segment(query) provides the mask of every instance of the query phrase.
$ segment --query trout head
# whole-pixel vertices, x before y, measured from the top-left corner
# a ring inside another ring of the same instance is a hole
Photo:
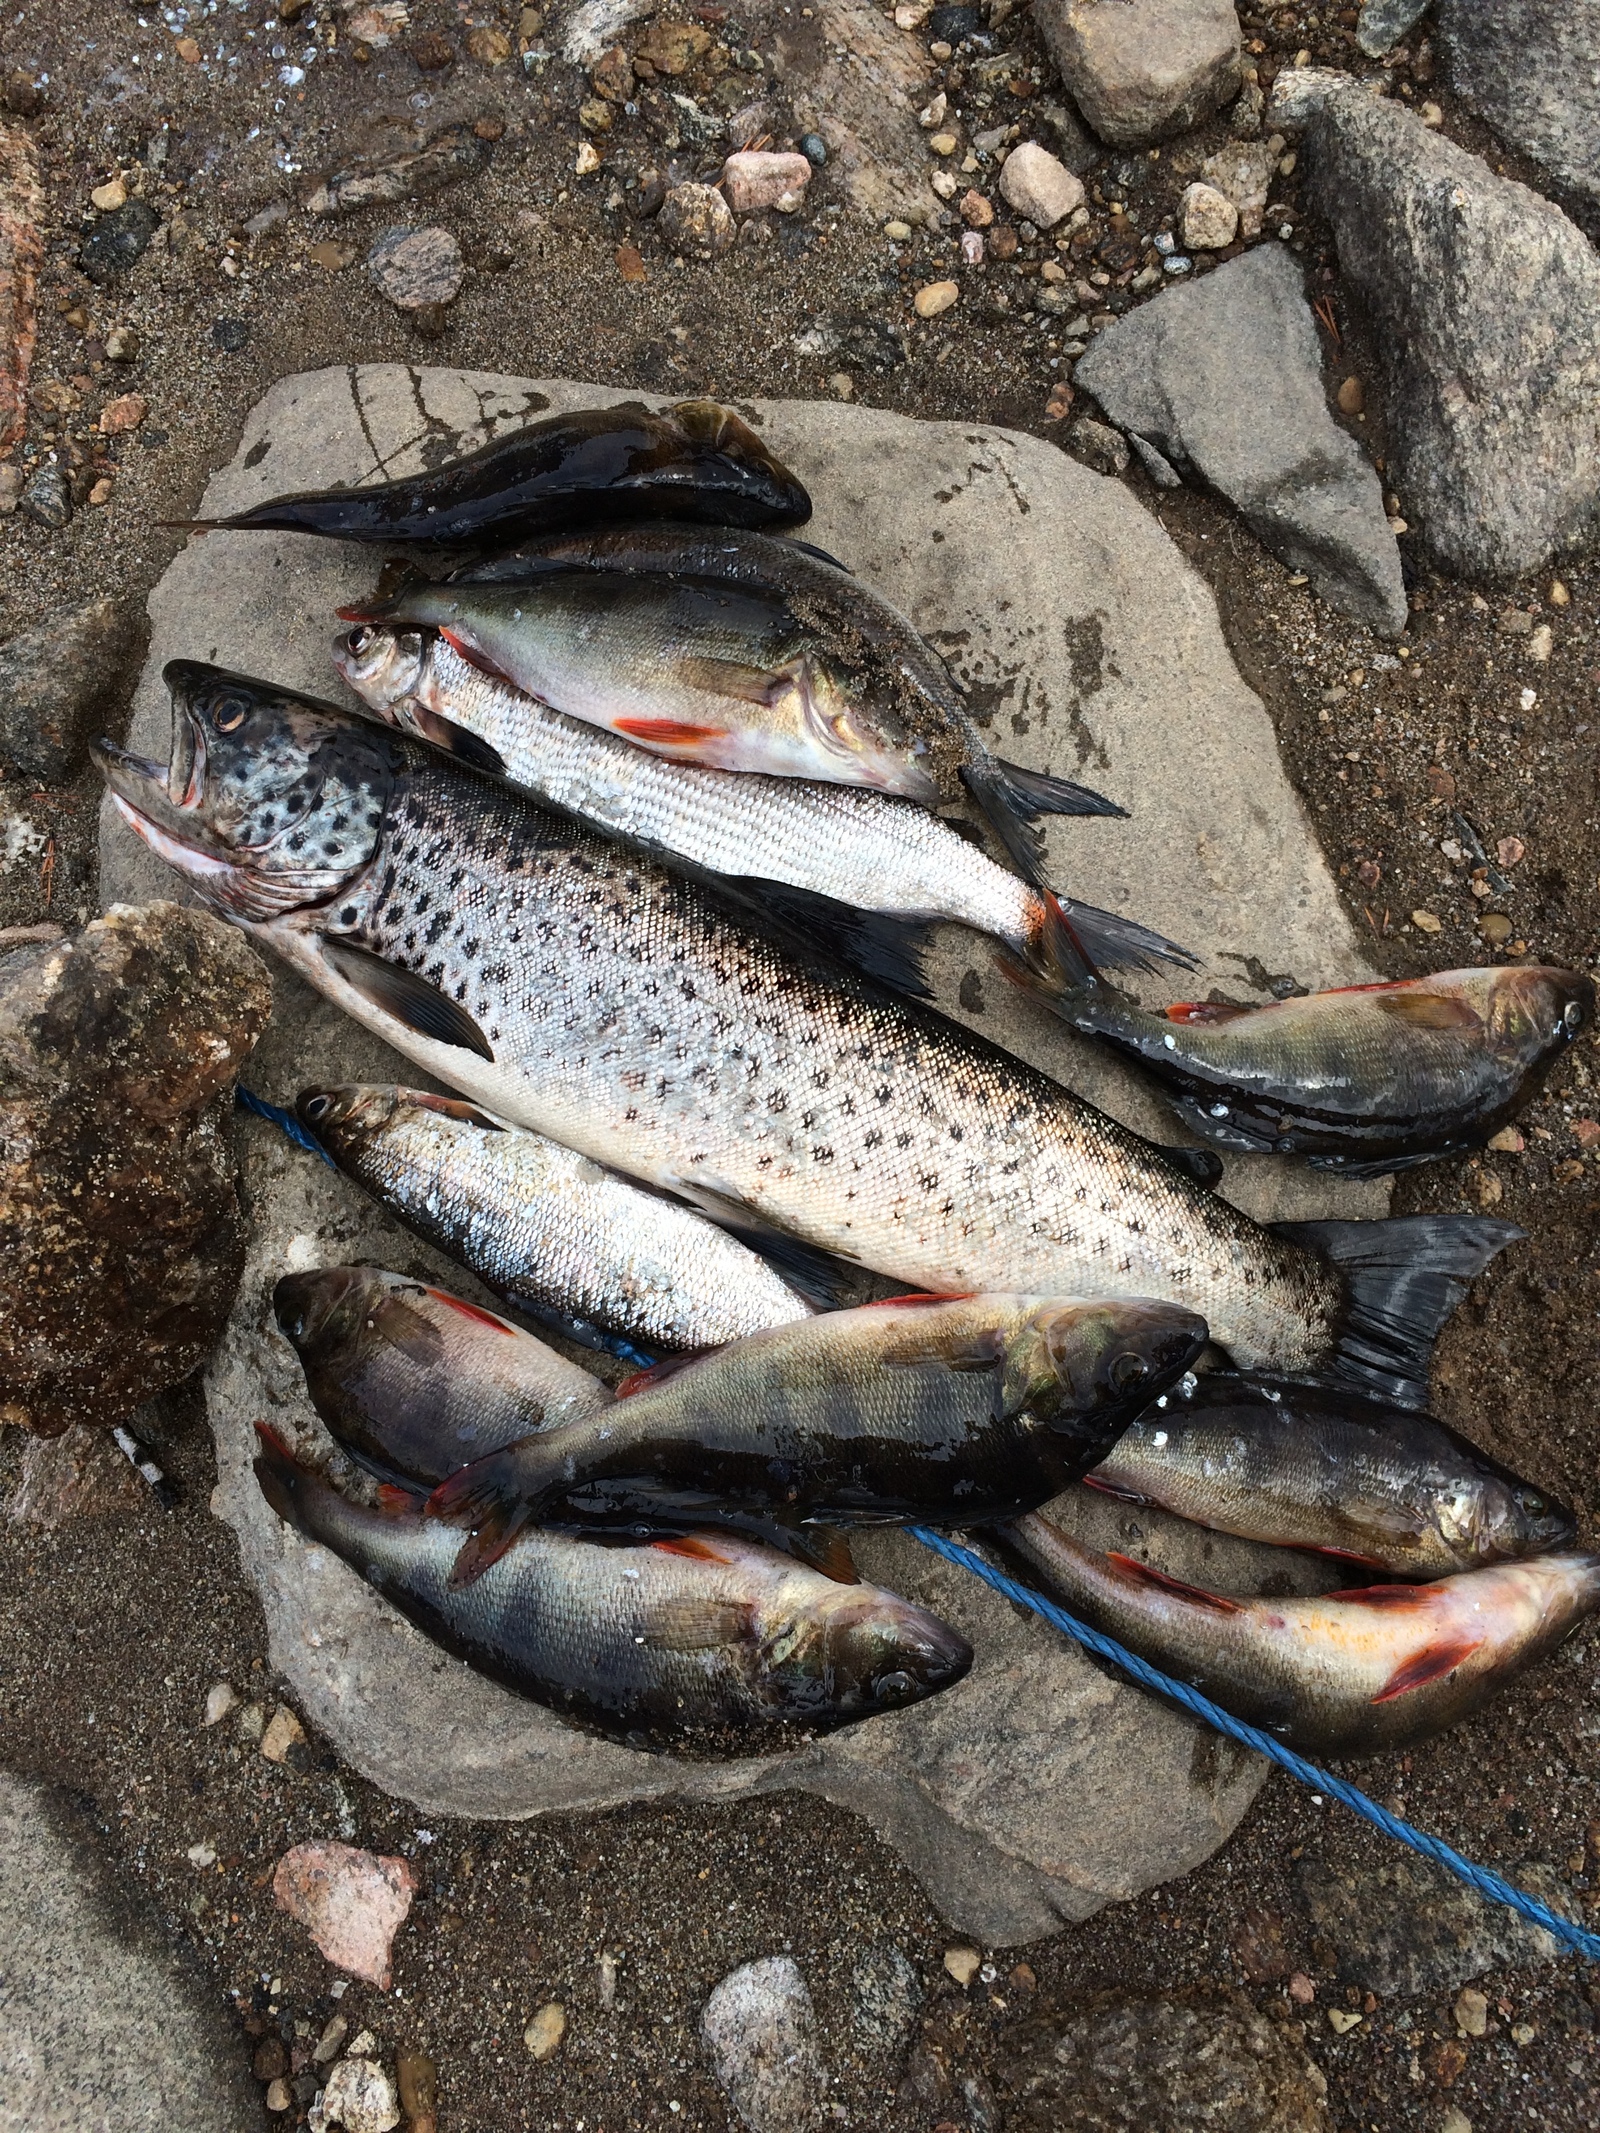
[[[295,1111],[300,1120],[336,1160],[354,1151],[390,1122],[400,1105],[400,1091],[393,1085],[355,1084],[304,1089],[296,1098]],[[286,1277],[286,1282],[300,1277]]]
[[[1205,1319],[1181,1306],[1151,1301],[1114,1299],[1090,1301],[1049,1300],[1035,1308],[1006,1343],[1001,1396],[1008,1415],[1026,1412],[1057,1433],[1105,1447],[1147,1403],[1175,1384],[1198,1358],[1209,1337]]]
[[[872,1586],[838,1584],[817,1593],[817,1582],[808,1576],[804,1599],[768,1632],[762,1648],[762,1663],[775,1679],[785,1679],[792,1693],[809,1691],[834,1717],[848,1722],[921,1702],[964,1677],[972,1662],[972,1648],[961,1635],[926,1610],[897,1595]]]
[[[127,752],[103,737],[90,750],[128,827],[188,880],[200,899],[227,917],[250,924],[330,901],[356,880],[375,855],[397,767],[389,742],[344,711],[199,662],[177,659],[163,670],[173,707],[172,744],[167,766]]]

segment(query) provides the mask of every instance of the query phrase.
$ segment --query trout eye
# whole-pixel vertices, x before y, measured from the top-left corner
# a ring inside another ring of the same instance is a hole
[[[1108,1375],[1111,1386],[1118,1392],[1126,1391],[1144,1380],[1149,1374],[1149,1367],[1143,1358],[1131,1351],[1116,1358],[1109,1367]]]
[[[373,632],[367,625],[358,625],[350,631],[347,641],[347,647],[352,656],[362,656],[373,641]]]
[[[237,698],[225,698],[213,708],[212,721],[218,732],[231,733],[242,724],[247,714],[247,705]]]

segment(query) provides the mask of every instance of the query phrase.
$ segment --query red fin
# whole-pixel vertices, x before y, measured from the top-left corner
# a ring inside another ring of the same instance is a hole
[[[653,1389],[668,1381],[695,1363],[718,1352],[718,1347],[714,1346],[685,1354],[668,1357],[623,1379],[615,1388],[615,1397],[620,1401],[646,1390]]]
[[[1399,1667],[1372,1700],[1375,1705],[1392,1701],[1449,1673],[1479,1648],[1484,1640],[1480,1638],[1443,1638],[1424,1647]]]
[[[427,1294],[470,1320],[505,1335],[514,1336],[517,1330],[495,1314],[473,1304],[434,1287],[425,1285]]]
[[[414,1515],[421,1509],[421,1493],[396,1484],[380,1483],[377,1488],[376,1507],[383,1515],[391,1517]]]
[[[857,1307],[861,1309],[885,1308],[893,1306],[948,1304],[970,1299],[981,1292],[960,1292],[948,1293],[926,1292],[909,1292],[905,1294],[872,1300]]]
[[[486,654],[449,629],[441,629],[439,634],[458,654],[465,662],[492,678],[512,687],[517,686],[513,679]]]
[[[667,719],[619,718],[611,722],[614,730],[634,740],[668,746],[692,748],[725,737],[727,729],[700,725]]]
[[[1219,1024],[1256,1011],[1250,1008],[1221,1003],[1199,1002],[1185,1002],[1170,1004],[1164,1011],[1166,1018],[1180,1024],[1196,1025]]]
[[[729,1563],[734,1559],[709,1537],[700,1533],[678,1537],[665,1537],[652,1541],[648,1544],[663,1553],[723,1564]]]
[[[280,1458],[297,1465],[301,1462],[282,1435],[271,1425],[258,1419],[255,1424],[256,1433],[266,1448]]]
[[[1136,1582],[1154,1587],[1190,1603],[1221,1614],[1231,1614],[1245,1611],[1242,1603],[1228,1596],[1217,1594],[1186,1584],[1151,1566],[1117,1552],[1109,1552],[1106,1558],[1120,1573]]]
[[[381,619],[381,602],[370,605],[353,604],[336,608],[335,613],[337,619],[352,623],[371,623]]]
[[[465,1099],[450,1098],[430,1092],[414,1090],[401,1091],[407,1103],[492,1131],[505,1131],[505,1127]]]

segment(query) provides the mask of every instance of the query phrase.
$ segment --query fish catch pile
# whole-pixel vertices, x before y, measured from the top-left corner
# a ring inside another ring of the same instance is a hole
[[[1470,1282],[1520,1232],[1481,1215],[1258,1225],[1217,1193],[1222,1147],[1368,1176],[1482,1145],[1525,1105],[1596,1008],[1587,977],[1511,964],[1240,1007],[1219,1000],[1144,1007],[1106,974],[1194,969],[1188,949],[1052,880],[1038,826],[1045,817],[1123,813],[1118,799],[996,756],[938,655],[884,598],[803,538],[807,492],[735,413],[704,402],[556,415],[415,478],[281,498],[212,525],[318,534],[388,550],[373,597],[341,610],[330,661],[353,701],[323,701],[188,658],[167,665],[173,742],[164,765],[100,741],[95,755],[120,816],[201,898],[416,1067],[430,1086],[313,1086],[297,1094],[298,1121],[350,1182],[484,1285],[510,1315],[369,1265],[283,1270],[272,1305],[326,1434],[297,1444],[262,1426],[256,1477],[270,1506],[464,1663],[577,1724],[651,1751],[744,1756],[912,1705],[958,1683],[974,1661],[965,1639],[922,1606],[857,1578],[849,1539],[873,1523],[957,1528],[1151,1663],[1304,1753],[1355,1757],[1418,1742],[1469,1714],[1600,1604],[1600,1557],[1578,1550],[1572,1514],[1426,1413],[1432,1341]],[[1200,1146],[1158,1147],[931,1006],[923,952],[941,924],[985,934],[1006,976],[1154,1078]],[[1333,1559],[1349,1583],[1316,1599],[1208,1593],[1077,1541],[1051,1507],[1073,1489],[1098,1488],[1216,1530]]]

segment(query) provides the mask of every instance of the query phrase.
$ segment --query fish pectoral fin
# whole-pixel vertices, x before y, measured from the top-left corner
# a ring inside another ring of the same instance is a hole
[[[648,1648],[684,1652],[707,1651],[745,1642],[753,1632],[755,1616],[750,1604],[719,1598],[686,1595],[660,1600],[647,1617],[640,1639]]]
[[[376,1508],[384,1515],[391,1518],[412,1517],[420,1514],[427,1491],[393,1481],[379,1482],[376,1492]]]
[[[1126,1580],[1160,1591],[1212,1612],[1225,1615],[1244,1612],[1242,1603],[1231,1597],[1187,1584],[1152,1566],[1118,1552],[1108,1552],[1104,1559]]]
[[[794,1539],[791,1553],[834,1582],[852,1584],[860,1582],[859,1573],[854,1561],[849,1534],[844,1529],[821,1525],[808,1525],[792,1528]]]
[[[1257,1011],[1249,1007],[1225,1002],[1176,1002],[1168,1005],[1164,1011],[1165,1019],[1181,1025],[1209,1026],[1225,1023]]]
[[[648,746],[692,749],[725,737],[727,728],[668,719],[618,717],[611,721],[612,729],[627,738]]]
[[[549,1444],[534,1434],[516,1440],[457,1471],[434,1489],[425,1506],[427,1514],[445,1523],[472,1529],[455,1559],[448,1581],[452,1591],[470,1585],[505,1553],[534,1516],[548,1490],[538,1485],[536,1461],[532,1477],[521,1470],[521,1460],[534,1447],[547,1452]]]
[[[1396,1669],[1384,1686],[1371,1700],[1374,1705],[1390,1702],[1451,1672],[1482,1646],[1483,1638],[1454,1637],[1438,1639],[1415,1654]]]
[[[369,1323],[381,1339],[422,1368],[434,1368],[443,1360],[445,1343],[439,1329],[399,1295],[390,1294],[382,1298],[370,1314]]]
[[[803,1300],[818,1310],[849,1308],[864,1301],[869,1279],[855,1263],[775,1227],[757,1206],[716,1182],[679,1176],[671,1181],[674,1194],[771,1266]]]
[[[705,1358],[718,1352],[721,1344],[679,1355],[670,1356],[638,1370],[622,1380],[615,1388],[615,1399],[622,1401],[645,1391],[654,1390]]]
[[[804,678],[803,662],[793,662],[779,668],[766,668],[696,653],[677,662],[677,670],[683,681],[710,694],[770,708],[801,684]]]
[[[495,680],[513,688],[517,687],[515,679],[496,663],[487,652],[460,632],[442,626],[439,633],[465,663]]]
[[[408,1090],[405,1095],[408,1103],[490,1132],[504,1132],[508,1130],[504,1123],[464,1099],[446,1097],[432,1092]]]
[[[1032,818],[1051,815],[1074,817],[1109,817],[1126,819],[1129,811],[1092,789],[1074,781],[1031,769],[997,757],[991,759],[1003,776],[1011,806]]]
[[[1378,1012],[1417,1029],[1475,1031],[1483,1028],[1482,1019],[1468,1003],[1452,996],[1418,992],[1396,992],[1379,995],[1372,1003]]]
[[[470,1051],[492,1063],[495,1055],[486,1037],[470,1013],[429,981],[362,948],[331,936],[322,935],[319,942],[324,959],[337,976],[376,1008],[414,1032],[433,1041]]]
[[[434,1300],[472,1323],[510,1338],[516,1338],[518,1329],[496,1314],[439,1288],[427,1284],[426,1291]]]
[[[411,729],[418,737],[470,767],[495,777],[505,777],[507,765],[504,758],[491,744],[465,727],[424,706],[416,705],[410,717]]]

